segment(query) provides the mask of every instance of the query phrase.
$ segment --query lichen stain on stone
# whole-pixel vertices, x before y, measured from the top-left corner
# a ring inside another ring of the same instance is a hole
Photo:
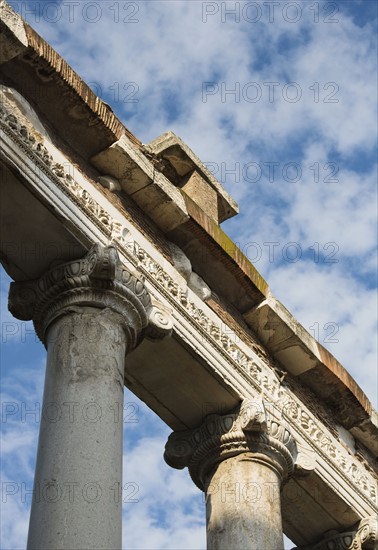
[[[218,224],[203,212],[191,198],[184,194],[185,201],[190,217],[198,223],[212,238],[223,251],[255,287],[262,296],[266,297],[269,290],[268,284],[254,266],[236,244],[222,229]]]

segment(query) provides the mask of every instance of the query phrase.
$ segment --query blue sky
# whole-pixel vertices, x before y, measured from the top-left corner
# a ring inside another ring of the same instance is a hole
[[[377,4],[374,0],[326,2],[280,2],[279,7],[267,2],[203,2],[199,1],[83,2],[79,4],[63,2],[10,2],[113,109],[130,129],[145,143],[170,129],[180,136],[210,168],[240,205],[240,214],[222,225],[269,282],[271,289],[306,328],[342,362],[377,407],[376,336],[376,224],[377,209],[376,120],[376,52]],[[125,490],[123,549],[199,549],[205,547],[203,498],[185,473],[169,469],[162,460],[164,445],[170,430],[130,393],[126,392],[124,478]],[[12,319],[6,309],[9,280],[3,272],[1,282],[2,341],[1,364],[1,388],[3,405],[2,479],[13,494],[2,495],[2,550],[17,550],[25,547],[30,501],[32,483],[39,422],[37,415],[25,413],[41,404],[45,356],[44,347],[36,341],[30,325]],[[4,415],[4,403],[13,403],[6,410],[14,414]],[[133,502],[129,502],[133,487],[136,491]]]

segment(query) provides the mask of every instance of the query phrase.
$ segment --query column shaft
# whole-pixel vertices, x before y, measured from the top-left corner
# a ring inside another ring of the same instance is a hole
[[[59,264],[36,280],[11,283],[9,297],[9,310],[20,320],[33,320],[36,332],[47,348],[47,364],[44,395],[28,543],[28,550],[120,550],[122,537],[122,457],[124,365],[126,354],[136,347],[146,335],[157,341],[172,334],[173,321],[168,311],[152,300],[141,278],[124,267],[114,246],[103,247],[95,243],[83,258]]]
[[[102,310],[91,307],[72,307],[69,312],[51,324],[47,332],[46,345],[48,352],[45,384],[36,469],[36,474],[28,541],[28,550],[72,550],[95,549],[117,550],[121,549],[122,505],[121,491],[122,483],[122,427],[124,363],[126,352],[126,337],[121,327],[120,316],[109,309]]]
[[[259,462],[257,458],[246,453],[225,460],[219,463],[206,490],[207,544],[208,550],[284,550],[283,541],[281,511],[280,506],[280,485],[281,481],[276,471],[268,466],[266,462]]]
[[[293,473],[298,453],[296,443],[285,423],[268,414],[261,399],[245,399],[236,410],[224,415],[209,415],[199,428],[173,433],[169,436],[164,455],[166,461],[170,466],[180,469],[187,467],[195,484],[206,493],[207,536],[207,549],[212,550],[284,550],[280,496],[280,487]]]

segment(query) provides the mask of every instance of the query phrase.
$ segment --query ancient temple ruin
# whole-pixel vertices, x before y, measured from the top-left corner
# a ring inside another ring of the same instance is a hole
[[[173,430],[162,453],[172,468],[188,468],[194,483],[206,494],[208,549],[283,549],[283,532],[301,549],[378,549],[377,498],[378,417],[367,397],[337,360],[300,325],[270,291],[267,283],[220,227],[220,223],[238,213],[238,206],[192,150],[178,137],[169,131],[146,145],[141,143],[65,62],[29,25],[2,0],[0,4],[1,45],[0,160],[2,199],[1,253],[3,265],[13,280],[9,295],[9,309],[17,319],[33,320],[36,332],[48,351],[44,400],[65,404],[96,400],[108,414],[89,427],[70,422],[71,407],[65,406],[66,416],[58,425],[41,421],[35,483],[69,483],[73,474],[83,482],[95,479],[114,490],[98,503],[60,500],[54,504],[35,500],[32,505],[28,549],[121,549],[121,501],[113,496],[122,483],[122,422],[114,422],[116,408],[122,406],[124,384],[138,396]],[[23,254],[23,242],[40,247],[45,253],[32,256]]]

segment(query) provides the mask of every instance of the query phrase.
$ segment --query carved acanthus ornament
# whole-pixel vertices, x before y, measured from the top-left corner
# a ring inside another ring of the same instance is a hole
[[[208,416],[198,429],[175,432],[170,435],[166,445],[164,457],[167,464],[175,468],[180,469],[187,467],[194,482],[201,490],[205,490],[211,474],[215,466],[222,461],[242,453],[247,453],[252,460],[265,463],[276,471],[281,481],[285,481],[293,474],[298,453],[296,444],[287,426],[271,417],[266,412],[262,401],[245,399],[237,411],[224,415],[213,414]]]
[[[326,534],[324,539],[316,544],[302,547],[298,547],[292,550],[359,550],[366,549],[378,550],[378,518],[373,516],[362,520],[353,528],[349,531],[341,533],[337,532],[330,532]]]
[[[132,273],[122,265],[115,247],[111,246],[105,247],[95,244],[84,258],[61,264],[53,268],[37,280],[24,282],[13,282],[10,287],[9,300],[9,310],[16,317],[23,320],[33,320],[37,335],[44,342],[47,328],[53,320],[78,306],[90,306],[103,309],[107,308],[118,314],[123,328],[127,333],[129,349],[133,349],[139,341],[142,333],[153,338],[161,338],[171,333],[173,323],[168,311],[153,304],[142,280],[136,273]]]

